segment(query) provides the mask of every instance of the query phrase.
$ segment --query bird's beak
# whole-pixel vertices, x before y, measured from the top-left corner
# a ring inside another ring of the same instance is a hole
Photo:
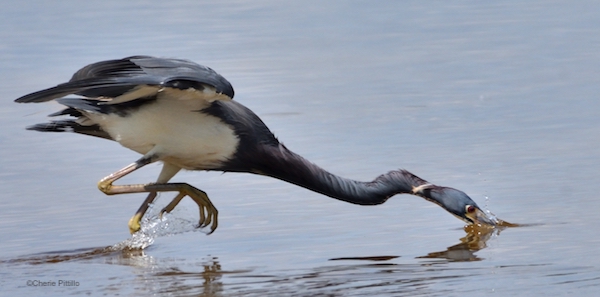
[[[488,226],[493,227],[497,226],[497,222],[490,218],[487,214],[477,207],[475,207],[475,211],[465,213],[466,219],[471,222],[469,223],[476,224],[484,225]]]

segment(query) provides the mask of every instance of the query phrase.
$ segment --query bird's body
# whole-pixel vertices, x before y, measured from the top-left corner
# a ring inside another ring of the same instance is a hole
[[[452,188],[435,186],[405,170],[390,171],[370,182],[353,181],[330,173],[292,152],[280,143],[257,115],[233,99],[234,93],[230,83],[212,69],[185,60],[163,59],[144,56],[136,56],[91,64],[76,72],[70,82],[18,98],[16,102],[42,102],[55,99],[68,108],[51,116],[69,115],[73,118],[34,125],[28,129],[49,132],[72,132],[109,139],[143,155],[141,159],[100,181],[99,188],[107,194],[150,192],[149,196],[129,223],[131,232],[139,230],[139,221],[159,191],[176,191],[180,193],[163,211],[171,211],[184,196],[190,196],[200,206],[201,226],[205,226],[212,222],[215,230],[217,212],[205,193],[186,184],[166,183],[181,169],[255,173],[280,179],[339,200],[362,205],[381,204],[393,195],[407,193],[420,196],[441,206],[458,217],[470,223],[477,222],[491,223],[476,204],[464,193]],[[162,161],[165,165],[155,184],[114,186],[113,182],[139,168],[154,161]],[[82,98],[61,98],[70,94],[79,94]]]
[[[138,107],[136,111],[125,115],[88,112],[85,115],[90,121],[99,125],[101,129],[107,132],[111,138],[125,147],[144,155],[153,149],[159,154],[163,155],[162,160],[182,168],[190,170],[207,170],[216,169],[224,162],[232,157],[240,141],[232,129],[218,118],[200,111],[208,107],[209,102],[196,99],[172,99],[174,98],[182,98],[170,93],[182,93],[186,91],[167,90],[159,93],[153,101]]]

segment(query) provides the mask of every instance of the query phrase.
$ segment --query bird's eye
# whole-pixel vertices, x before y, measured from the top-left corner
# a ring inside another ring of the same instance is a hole
[[[467,205],[466,208],[467,213],[471,213],[475,212],[476,208],[472,205]]]

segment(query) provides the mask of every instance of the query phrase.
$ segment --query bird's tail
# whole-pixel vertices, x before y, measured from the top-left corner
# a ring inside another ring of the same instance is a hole
[[[113,139],[97,125],[87,125],[79,123],[76,119],[69,119],[67,120],[59,120],[53,121],[46,123],[40,123],[26,128],[29,130],[44,132],[70,132],[87,135],[94,136],[111,140]]]

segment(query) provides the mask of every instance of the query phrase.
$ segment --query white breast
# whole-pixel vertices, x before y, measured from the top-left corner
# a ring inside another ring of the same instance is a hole
[[[144,105],[125,116],[121,116],[114,114],[86,114],[92,121],[99,124],[111,137],[122,145],[141,154],[145,154],[153,148],[162,160],[185,169],[214,169],[233,155],[236,151],[239,140],[230,126],[224,123],[218,118],[198,111],[209,106],[208,101],[182,96],[175,96],[170,92],[165,92],[158,96],[157,101]]]

